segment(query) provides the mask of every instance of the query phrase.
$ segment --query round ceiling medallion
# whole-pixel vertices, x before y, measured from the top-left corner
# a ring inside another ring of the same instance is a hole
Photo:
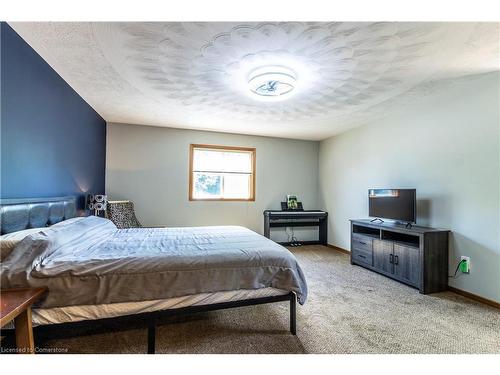
[[[253,70],[248,77],[248,87],[256,99],[272,100],[283,99],[287,99],[295,89],[297,80],[295,72],[288,68],[280,66],[266,66]]]

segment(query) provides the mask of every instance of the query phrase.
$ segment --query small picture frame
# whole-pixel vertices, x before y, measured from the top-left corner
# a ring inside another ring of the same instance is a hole
[[[286,199],[287,205],[287,209],[290,210],[297,210],[298,208],[298,201],[297,196],[293,195],[287,195]]]

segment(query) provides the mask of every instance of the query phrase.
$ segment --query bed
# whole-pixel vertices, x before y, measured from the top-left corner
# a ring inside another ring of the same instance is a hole
[[[154,352],[156,321],[162,317],[250,305],[290,301],[290,332],[296,335],[296,302],[305,303],[307,296],[307,287],[304,275],[294,256],[285,248],[245,228],[236,226],[223,226],[184,228],[146,228],[118,229],[107,219],[95,217],[76,217],[75,197],[42,199],[0,200],[1,234],[14,233],[32,227],[41,229],[23,239],[1,263],[1,288],[33,287],[46,286],[50,290],[45,297],[33,310],[33,323],[41,328],[58,329],[69,326],[114,323],[119,321],[142,320],[148,324],[148,353]]]

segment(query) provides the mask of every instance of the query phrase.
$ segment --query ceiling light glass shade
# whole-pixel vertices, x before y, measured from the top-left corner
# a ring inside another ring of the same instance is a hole
[[[265,99],[274,100],[278,98],[282,99],[289,96],[295,88],[297,79],[294,71],[285,67],[277,66],[265,66],[257,69],[251,72],[248,77],[248,86],[251,92],[256,95],[258,99]]]

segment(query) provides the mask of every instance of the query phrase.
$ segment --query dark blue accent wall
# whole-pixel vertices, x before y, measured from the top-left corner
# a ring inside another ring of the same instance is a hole
[[[8,24],[1,22],[1,125],[0,129],[1,145],[1,181],[0,198],[46,197],[66,195],[77,195],[81,198],[88,192],[103,193],[105,188],[105,167],[106,123]]]

